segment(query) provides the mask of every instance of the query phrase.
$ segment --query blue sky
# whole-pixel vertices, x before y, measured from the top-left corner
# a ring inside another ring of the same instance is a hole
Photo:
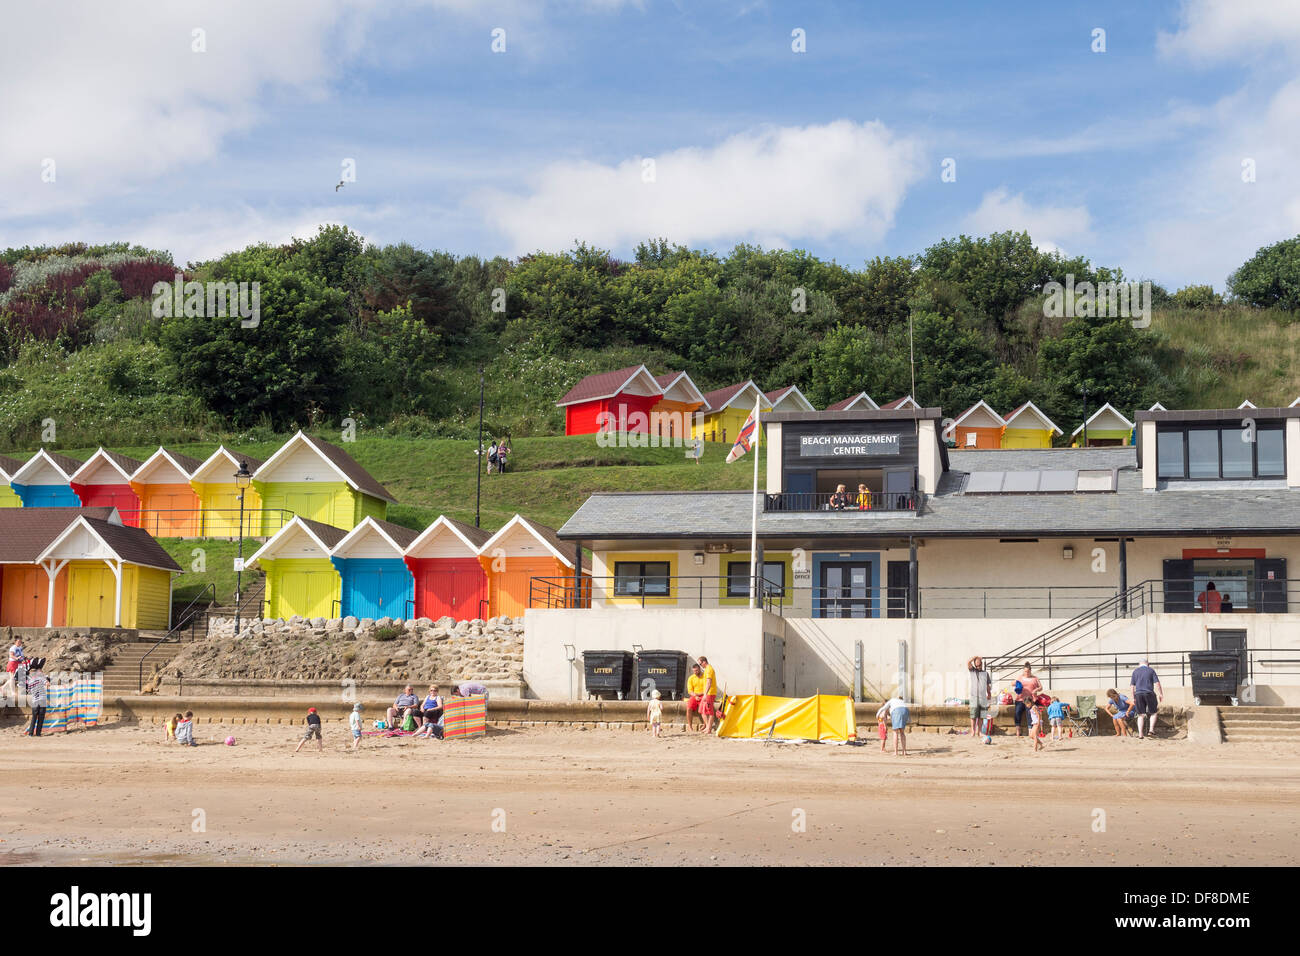
[[[122,239],[168,248],[184,263],[257,241],[280,242],[327,222],[345,222],[370,240],[488,255],[566,248],[578,237],[626,256],[649,235],[722,251],[739,241],[799,247],[856,267],[872,256],[910,254],[946,236],[1025,228],[1037,242],[1176,287],[1195,281],[1216,285],[1258,247],[1300,233],[1300,187],[1293,162],[1300,142],[1300,6],[1247,0],[1133,3],[732,3],[595,0],[243,0],[105,4],[71,0],[12,13],[0,47],[0,130],[0,244]],[[356,160],[356,180],[335,191],[345,157]],[[806,53],[791,50],[794,29],[805,31]],[[956,180],[941,181],[943,160],[955,162]],[[505,30],[505,52],[491,50],[496,28]],[[1097,28],[1105,30],[1105,53],[1092,50]]]

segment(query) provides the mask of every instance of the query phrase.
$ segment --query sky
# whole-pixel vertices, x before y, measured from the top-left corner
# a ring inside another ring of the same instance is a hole
[[[638,242],[654,237],[723,253],[739,242],[805,250],[857,269],[874,256],[915,254],[944,237],[1026,229],[1036,243],[1175,288],[1201,282],[1222,290],[1226,277],[1259,248],[1300,232],[1300,3],[1271,0],[845,3],[679,0],[64,0],[9,9],[0,43],[0,247],[71,241],[126,241],[169,250],[181,265],[252,244],[312,236],[321,223],[345,223],[368,240],[485,256],[564,250],[581,240],[629,259]]]

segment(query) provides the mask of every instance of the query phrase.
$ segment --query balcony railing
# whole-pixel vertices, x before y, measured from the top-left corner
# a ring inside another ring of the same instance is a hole
[[[201,509],[141,510],[119,509],[119,514],[124,524],[145,529],[155,538],[252,538],[267,537],[276,533],[294,517],[294,512],[280,509],[244,509],[241,522],[240,508],[228,509]]]
[[[919,510],[923,496],[920,492],[914,490],[903,492],[849,492],[843,493],[782,492],[766,494],[764,500],[764,512],[832,512],[860,514],[875,512],[914,512]]]

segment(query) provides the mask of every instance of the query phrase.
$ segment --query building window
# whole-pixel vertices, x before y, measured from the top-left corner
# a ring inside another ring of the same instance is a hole
[[[670,592],[670,566],[668,562],[616,562],[614,576],[614,592],[616,596],[668,596]]]
[[[727,565],[727,597],[732,598],[748,598],[750,589],[750,561],[730,561]],[[765,561],[763,565],[764,590],[769,597],[784,598],[786,564],[780,561]]]
[[[1282,424],[1257,425],[1252,431],[1235,424],[1230,426],[1216,427],[1204,425],[1161,427],[1157,433],[1157,476],[1161,479],[1224,480],[1285,477],[1285,441]]]

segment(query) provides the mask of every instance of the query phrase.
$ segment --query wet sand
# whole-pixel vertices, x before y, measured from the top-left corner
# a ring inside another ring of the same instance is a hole
[[[11,769],[0,781],[0,864],[534,864],[853,864],[1294,865],[1300,857],[1300,744],[1242,743],[1202,749],[1183,740],[1072,739],[1033,755],[1028,741],[1001,737],[988,747],[961,736],[910,734],[907,758],[880,753],[878,740],[855,746],[723,740],[670,731],[662,740],[629,731],[538,728],[495,730],[485,739],[449,742],[367,738],[358,754],[349,753],[341,724],[326,725],[324,753],[311,744],[292,754],[301,731],[287,726],[198,726],[196,749],[164,743],[160,727],[112,725],[32,740],[11,727],[0,730],[0,754]],[[220,743],[233,732],[237,746]]]

